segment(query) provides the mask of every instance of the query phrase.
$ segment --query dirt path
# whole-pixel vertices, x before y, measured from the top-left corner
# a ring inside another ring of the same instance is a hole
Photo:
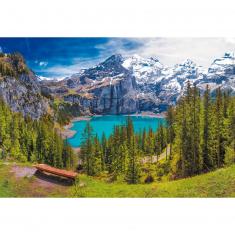
[[[29,166],[21,166],[14,164],[11,168],[10,172],[14,175],[15,180],[16,180],[19,187],[18,187],[17,191],[19,192],[19,196],[42,197],[48,197],[48,195],[66,195],[66,192],[71,184],[72,183],[66,180],[67,179],[62,179],[58,177],[38,172],[36,168]]]
[[[155,163],[160,160],[166,158],[166,150],[167,152],[167,156],[171,155],[170,154],[170,146],[168,145],[166,149],[165,149],[163,153],[162,152],[158,158],[156,155],[152,156],[152,162]],[[143,163],[147,163],[149,161],[149,157],[145,157],[143,160]]]

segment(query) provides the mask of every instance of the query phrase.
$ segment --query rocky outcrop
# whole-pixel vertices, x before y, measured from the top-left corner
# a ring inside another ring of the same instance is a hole
[[[0,63],[2,67],[0,71],[0,95],[13,111],[17,112],[21,112],[25,116],[29,116],[34,119],[38,119],[44,114],[48,112],[49,105],[47,99],[41,95],[41,91],[37,77],[33,72],[28,69],[20,55],[15,55],[12,57],[8,55],[3,55],[5,56],[0,58]],[[24,68],[24,70],[17,70],[17,68]],[[4,68],[9,68],[5,71]]]
[[[48,105],[46,101],[45,101],[37,90],[32,89],[32,87],[26,87],[29,86],[22,83],[18,80],[14,78],[10,77],[3,77],[5,78],[0,81],[0,96],[3,97],[4,101],[9,105],[12,110],[16,112],[20,112],[25,116],[27,115],[35,119],[39,118],[40,117],[47,112],[48,108]]]
[[[71,94],[64,96],[64,101],[75,103],[79,103],[81,107],[83,107],[84,111],[92,113],[101,114],[105,113],[106,114],[120,114],[133,113],[138,110],[138,104],[137,95],[135,87],[135,83],[133,77],[126,76],[125,78],[121,77],[113,79],[114,78],[106,78],[101,81],[103,82],[96,83],[83,89],[83,91],[77,94]]]

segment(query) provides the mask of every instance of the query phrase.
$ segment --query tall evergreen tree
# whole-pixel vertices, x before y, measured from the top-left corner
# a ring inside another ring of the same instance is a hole
[[[168,131],[169,135],[168,134],[169,138],[169,149],[170,149],[169,158],[171,161],[172,157],[172,149],[173,141],[175,136],[174,125],[174,116],[175,116],[174,112],[174,108],[172,106],[168,106],[170,107],[168,108],[166,118]]]
[[[127,169],[125,179],[129,184],[135,184],[139,182],[140,175],[139,164],[140,164],[139,159],[139,154],[136,147],[135,139],[133,136],[130,142],[131,144],[131,151],[128,157]]]
[[[93,175],[94,173],[93,169],[92,160],[93,160],[91,156],[92,156],[93,148],[93,129],[89,122],[87,122],[86,126],[83,133],[83,141],[81,147],[81,151],[80,156],[82,160],[87,174],[89,175]]]

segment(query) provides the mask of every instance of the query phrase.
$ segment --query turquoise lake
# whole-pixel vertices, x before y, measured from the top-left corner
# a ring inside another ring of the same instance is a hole
[[[98,138],[101,139],[103,133],[105,133],[106,137],[109,137],[113,131],[114,126],[120,125],[124,125],[126,122],[127,116],[117,115],[108,115],[106,116],[98,116],[92,117],[89,121],[91,125],[93,129],[94,134],[97,134]],[[139,116],[130,116],[133,122],[134,128],[134,130],[136,133],[141,131],[145,128],[147,131],[150,127],[151,128],[155,131],[156,131],[162,122],[163,126],[165,122],[164,118],[151,117]],[[73,147],[80,147],[82,140],[82,134],[86,125],[88,121],[86,120],[80,120],[82,121],[77,121],[73,122],[73,126],[69,129],[76,131],[76,134],[72,137],[68,139],[69,144]]]

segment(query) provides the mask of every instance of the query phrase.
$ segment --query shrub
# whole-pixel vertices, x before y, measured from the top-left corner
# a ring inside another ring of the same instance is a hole
[[[144,182],[147,183],[152,183],[154,181],[154,177],[152,175],[148,175],[145,179]]]
[[[223,161],[226,163],[224,164],[228,166],[234,163],[235,163],[235,154],[233,148],[229,146],[230,147],[226,147],[225,154],[225,160]]]

